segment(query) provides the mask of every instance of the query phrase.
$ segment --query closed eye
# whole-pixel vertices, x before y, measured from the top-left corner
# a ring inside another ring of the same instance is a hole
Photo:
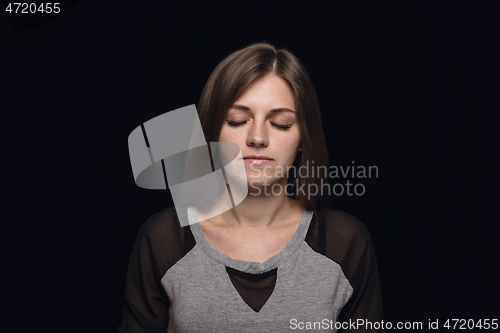
[[[242,124],[246,123],[246,121],[236,122],[230,120],[226,120],[229,125],[234,126],[242,125]]]
[[[227,123],[232,126],[238,126],[246,123],[248,121],[234,122],[236,121],[226,120]],[[291,128],[292,125],[285,125],[277,124],[273,122],[270,122],[272,125],[278,128],[283,129],[287,129]]]
[[[282,125],[271,122],[272,125],[279,128],[283,129],[287,129],[291,128],[292,125]]]

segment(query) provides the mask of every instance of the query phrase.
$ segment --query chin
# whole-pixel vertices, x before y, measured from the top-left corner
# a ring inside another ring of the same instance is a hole
[[[282,186],[280,180],[282,179],[272,179],[264,177],[260,178],[252,178],[248,177],[247,179],[247,183],[249,187],[257,188],[261,188],[270,187],[274,185],[278,186],[278,185]]]
[[[269,183],[267,179],[266,179],[248,178],[247,181],[248,186],[254,187],[264,187],[269,185]]]

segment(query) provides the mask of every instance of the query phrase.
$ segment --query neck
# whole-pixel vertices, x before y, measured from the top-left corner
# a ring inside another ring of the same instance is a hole
[[[300,203],[288,197],[284,191],[277,195],[273,195],[270,188],[261,188],[261,192],[249,192],[245,199],[236,206],[222,214],[222,219],[228,223],[237,223],[242,226],[254,228],[263,228],[272,226],[288,219],[293,213],[303,209]],[[285,184],[286,186],[286,179],[284,179]]]

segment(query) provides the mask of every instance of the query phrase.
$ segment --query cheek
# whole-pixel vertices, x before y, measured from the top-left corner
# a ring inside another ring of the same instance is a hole
[[[286,163],[290,165],[294,163],[293,162],[297,153],[299,146],[300,141],[300,137],[297,137],[293,138],[287,138],[281,142],[281,145],[282,149],[280,149],[282,156],[282,157]]]
[[[217,141],[224,142],[230,142],[237,143],[238,139],[238,136],[235,131],[229,131],[224,129],[224,126],[220,133],[219,140]]]

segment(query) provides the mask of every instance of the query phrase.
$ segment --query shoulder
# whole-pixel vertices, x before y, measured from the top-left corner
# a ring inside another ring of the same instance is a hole
[[[147,219],[144,223],[141,228],[148,230],[152,230],[163,227],[168,226],[172,226],[179,221],[177,217],[177,212],[175,211],[175,207],[168,207],[156,213]]]
[[[144,253],[148,253],[153,257],[162,273],[163,273],[176,262],[185,255],[185,239],[184,235],[188,227],[181,227],[176,211],[174,207],[170,207],[155,214],[145,221],[139,230],[136,241],[136,246],[138,246],[138,250]]]
[[[166,247],[173,247],[178,248],[183,246],[184,236],[185,229],[190,227],[181,227],[175,207],[169,207],[153,215],[144,222],[139,231],[137,237],[139,240],[146,241],[150,247],[158,249]]]
[[[181,228],[176,212],[174,207],[169,207],[153,215],[146,220],[143,224],[140,229],[139,234],[146,236],[154,236],[160,234],[167,233],[171,233],[180,230]]]
[[[324,222],[323,231],[320,230],[320,234],[323,234],[325,245],[325,255],[339,264],[340,264],[348,279],[352,276],[359,265],[372,251],[371,237],[365,225],[358,219],[350,214],[340,210],[333,210],[328,208],[318,211],[319,220]]]
[[[318,212],[319,215],[323,214],[325,223],[325,231],[327,235],[327,238],[332,237],[342,237],[343,242],[350,243],[355,242],[361,244],[368,242],[370,239],[370,235],[368,230],[364,224],[359,219],[352,215],[341,210],[334,210],[329,208],[325,208]]]

